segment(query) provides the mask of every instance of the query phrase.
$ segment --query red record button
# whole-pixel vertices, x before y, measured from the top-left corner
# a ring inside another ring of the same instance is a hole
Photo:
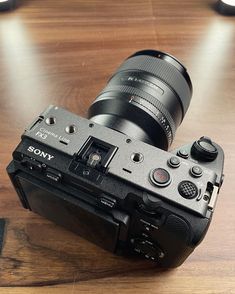
[[[150,174],[150,178],[152,183],[155,185],[162,187],[168,186],[170,184],[171,180],[170,174],[165,169],[161,168],[155,168]]]

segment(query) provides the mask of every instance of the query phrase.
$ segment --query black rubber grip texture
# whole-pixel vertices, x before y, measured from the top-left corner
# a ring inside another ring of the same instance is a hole
[[[108,83],[107,85],[96,99],[96,101],[97,101],[103,98],[102,94],[113,91],[116,92],[126,93],[131,95],[138,96],[138,98],[142,99],[146,101],[152,105],[154,107],[151,109],[149,109],[148,104],[144,106],[151,111],[155,116],[158,111],[162,113],[167,120],[171,129],[172,133],[172,137],[174,137],[176,131],[176,127],[174,122],[169,112],[168,111],[161,102],[151,95],[140,89],[134,87],[123,85],[125,86],[116,86]],[[153,108],[155,108],[155,112],[154,110]]]
[[[191,232],[190,228],[186,222],[182,219],[175,215],[169,215],[166,221],[165,226],[166,231],[167,231],[174,234],[177,238],[182,240],[182,242],[184,242],[189,243],[189,242],[191,238]]]
[[[178,69],[166,61],[155,57],[145,55],[136,56],[128,59],[117,69],[113,76],[119,72],[123,71],[136,70],[144,71],[152,74],[157,77],[172,88],[174,91],[180,98],[182,102],[184,115],[185,114],[189,106],[192,94],[190,89],[185,79],[181,73],[177,70]]]

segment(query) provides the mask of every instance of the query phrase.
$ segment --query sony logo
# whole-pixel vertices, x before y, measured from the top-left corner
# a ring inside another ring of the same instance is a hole
[[[35,147],[31,146],[29,146],[27,150],[32,153],[33,153],[38,156],[42,157],[48,160],[50,160],[54,158],[55,157],[45,152],[40,150],[41,149],[36,149]]]

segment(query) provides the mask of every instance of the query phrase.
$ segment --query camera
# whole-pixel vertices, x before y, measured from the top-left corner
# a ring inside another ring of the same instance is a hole
[[[208,137],[204,136],[184,146],[168,152],[176,130],[182,121],[189,106],[192,94],[192,84],[186,69],[176,58],[163,52],[152,50],[142,50],[127,58],[113,75],[103,90],[89,108],[87,120],[60,107],[51,105],[30,124],[22,136],[22,140],[13,153],[13,159],[7,168],[8,173],[23,207],[36,213],[74,232],[107,250],[120,255],[146,258],[164,268],[180,266],[205,236],[213,214],[219,190],[223,181],[224,154],[222,148]]]
[[[16,6],[16,0],[0,0],[0,11],[6,11],[12,9]]]

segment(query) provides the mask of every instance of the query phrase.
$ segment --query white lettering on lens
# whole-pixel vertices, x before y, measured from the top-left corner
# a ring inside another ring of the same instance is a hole
[[[44,158],[48,160],[50,160],[54,158],[54,156],[49,154],[50,153],[47,153],[43,151],[32,146],[29,146],[27,150],[28,151],[35,154],[36,155]]]

